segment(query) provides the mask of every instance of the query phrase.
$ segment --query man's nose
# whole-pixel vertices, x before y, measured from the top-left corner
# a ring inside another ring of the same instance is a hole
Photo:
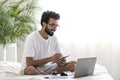
[[[56,27],[52,27],[52,30],[56,31]]]

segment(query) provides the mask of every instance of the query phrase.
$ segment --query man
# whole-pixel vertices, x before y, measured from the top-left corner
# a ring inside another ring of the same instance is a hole
[[[49,63],[55,61],[57,59],[61,58],[62,56],[57,39],[54,35],[54,33],[56,30],[58,26],[58,21],[60,17],[59,14],[52,11],[46,11],[42,14],[41,21],[41,26],[42,26],[41,30],[31,33],[26,39],[25,44],[23,57],[22,62],[23,73],[26,75],[30,75],[45,74],[50,74],[56,71],[58,73],[63,73],[65,71],[74,71],[75,69],[75,64],[76,62],[74,61],[68,62],[67,63],[65,59],[60,61],[53,64],[54,63]]]

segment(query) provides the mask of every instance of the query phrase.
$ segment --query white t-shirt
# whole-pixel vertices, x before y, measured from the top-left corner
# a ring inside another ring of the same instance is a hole
[[[49,36],[48,39],[44,39],[40,34],[38,31],[34,31],[36,32],[33,32],[26,38],[25,43],[23,56],[22,61],[22,68],[23,70],[26,66],[26,57],[33,57],[34,60],[37,60],[45,58],[52,56],[56,53],[61,53],[59,45],[56,37],[54,36]],[[44,65],[40,67],[43,71],[47,71],[45,70],[47,69],[54,66],[55,67],[58,65],[56,64],[51,64],[49,65]]]

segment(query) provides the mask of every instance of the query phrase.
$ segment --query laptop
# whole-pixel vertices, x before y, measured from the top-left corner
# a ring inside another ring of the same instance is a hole
[[[48,76],[46,77],[45,75],[45,78],[50,79],[65,79],[70,78],[68,79],[72,78],[76,78],[85,77],[91,75],[93,75],[96,61],[97,58],[95,57],[91,57],[87,58],[81,58],[77,59],[77,62],[74,74],[73,75],[63,76],[50,76],[50,74],[48,78]]]
[[[77,62],[75,70],[74,78],[85,77],[86,76],[93,75],[96,61],[97,58],[96,57],[93,57],[89,58],[81,58],[77,60]]]

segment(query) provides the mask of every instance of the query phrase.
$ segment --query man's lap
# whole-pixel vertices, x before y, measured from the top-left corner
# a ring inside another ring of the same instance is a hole
[[[57,71],[58,73],[60,73],[65,71],[74,71],[75,70],[75,64],[77,64],[74,61],[72,61],[65,64],[64,66],[61,67],[61,66],[57,66],[57,65],[51,65],[51,64],[48,64],[46,66],[38,67],[36,68],[32,66],[29,66],[29,70],[28,67],[22,70],[21,70],[21,74],[23,74],[24,75],[26,73],[26,70],[27,70],[27,72],[30,72],[30,70],[33,71],[33,73],[31,72],[32,74],[35,73],[36,74],[38,72],[39,74],[50,74],[50,73],[53,73],[54,71]],[[28,69],[28,70],[27,69]]]

